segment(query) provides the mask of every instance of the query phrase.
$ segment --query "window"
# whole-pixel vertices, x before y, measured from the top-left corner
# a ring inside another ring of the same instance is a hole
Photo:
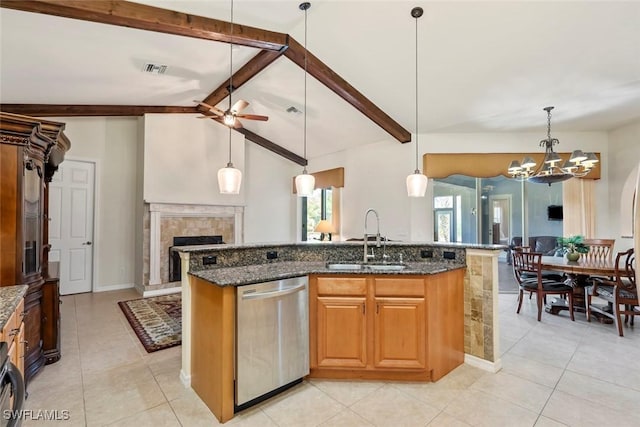
[[[311,197],[305,197],[302,201],[302,241],[315,240],[320,240],[320,233],[315,231],[317,225],[323,218],[333,223],[333,198],[334,190],[331,188],[325,188],[321,189],[316,189]]]

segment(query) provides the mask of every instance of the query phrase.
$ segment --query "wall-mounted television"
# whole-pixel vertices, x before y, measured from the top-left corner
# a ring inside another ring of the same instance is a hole
[[[563,219],[563,206],[561,205],[549,205],[547,208],[548,220],[553,221],[562,221]]]

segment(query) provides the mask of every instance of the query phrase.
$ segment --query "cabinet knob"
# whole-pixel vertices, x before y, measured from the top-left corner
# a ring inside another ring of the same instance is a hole
[[[22,340],[24,341],[19,342],[25,345],[25,351],[28,351],[29,349],[29,345],[27,340]]]

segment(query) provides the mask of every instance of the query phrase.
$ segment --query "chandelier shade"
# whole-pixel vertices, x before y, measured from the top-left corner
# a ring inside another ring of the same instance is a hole
[[[560,182],[576,177],[583,177],[590,173],[594,166],[599,160],[594,152],[585,153],[581,150],[574,150],[568,160],[563,162],[563,158],[553,150],[553,146],[559,144],[559,140],[555,138],[551,138],[551,111],[555,108],[552,106],[543,108],[547,113],[547,138],[540,141],[539,145],[545,148],[545,153],[544,160],[538,165],[531,157],[527,157],[520,163],[516,160],[512,160],[509,165],[508,170],[510,177],[521,181],[529,181],[535,183],[544,183],[550,185],[553,183]]]

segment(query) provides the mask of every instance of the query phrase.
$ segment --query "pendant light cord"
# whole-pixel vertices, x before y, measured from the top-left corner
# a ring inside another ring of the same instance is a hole
[[[232,101],[233,83],[233,32],[234,28],[233,19],[233,0],[231,0],[230,23],[231,21],[230,42],[230,64],[229,95],[229,114],[231,114]],[[232,143],[232,128],[233,127],[229,126],[229,158],[228,167],[232,167],[231,155]]]
[[[415,173],[418,174],[420,173],[418,166],[419,149],[418,148],[419,137],[418,124],[418,17],[415,17],[415,73],[415,92],[416,90],[415,99],[415,114],[416,142],[415,146],[416,154],[416,168]]]
[[[304,10],[305,12],[305,19],[304,32],[305,30],[304,39],[304,47],[305,51],[304,62],[304,128],[303,144],[304,146],[304,154],[303,156],[306,161],[307,154],[306,149],[307,143],[306,138],[307,140],[307,24],[307,18],[308,6],[306,6]],[[305,164],[303,171],[305,175],[307,172]]]

